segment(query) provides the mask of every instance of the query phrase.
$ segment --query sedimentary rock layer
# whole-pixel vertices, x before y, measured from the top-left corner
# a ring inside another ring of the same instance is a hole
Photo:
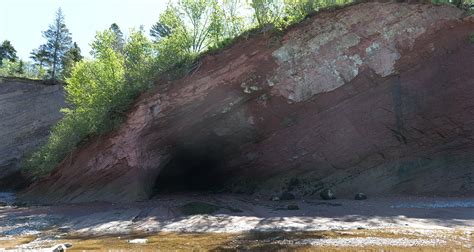
[[[20,160],[27,154],[45,142],[49,134],[50,128],[63,116],[59,109],[65,106],[64,91],[63,86],[59,85],[47,85],[41,81],[37,81],[12,78],[0,78],[0,187],[16,184],[9,180],[16,177],[11,175],[18,174]]]
[[[129,113],[126,122],[116,131],[92,140],[70,156],[47,178],[34,184],[22,195],[23,199],[47,202],[81,202],[94,200],[120,202],[146,199],[156,192],[175,190],[217,189],[238,192],[270,193],[284,190],[303,195],[315,195],[325,188],[331,187],[340,195],[352,195],[356,190],[372,194],[474,193],[473,155],[474,105],[474,45],[467,39],[474,30],[474,17],[463,17],[462,11],[453,7],[402,3],[364,3],[333,11],[325,11],[290,29],[283,37],[273,34],[266,34],[245,38],[219,54],[205,57],[197,69],[182,79],[170,82],[158,81],[156,89],[140,97]]]

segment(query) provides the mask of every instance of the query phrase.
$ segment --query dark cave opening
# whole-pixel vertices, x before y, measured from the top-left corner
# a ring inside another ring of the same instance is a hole
[[[154,195],[162,193],[169,193],[197,191],[204,192],[215,192],[222,189],[225,184],[226,178],[222,173],[221,168],[225,165],[224,160],[224,155],[222,146],[216,145],[204,147],[190,146],[176,148],[169,162],[162,169],[156,180],[154,190]]]

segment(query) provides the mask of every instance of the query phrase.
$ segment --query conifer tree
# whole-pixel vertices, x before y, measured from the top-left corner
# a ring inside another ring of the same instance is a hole
[[[0,67],[2,64],[3,59],[6,59],[11,62],[15,62],[17,59],[16,51],[9,40],[4,40],[0,46]]]
[[[74,42],[70,49],[67,51],[63,58],[63,63],[62,61],[63,68],[63,72],[62,74],[64,78],[69,78],[71,74],[72,69],[75,64],[83,59],[83,57],[81,54],[81,50],[77,44],[78,43]]]
[[[65,55],[69,50],[71,46],[72,42],[71,34],[67,28],[65,24],[64,16],[60,7],[56,13],[56,16],[53,24],[49,26],[48,30],[43,32],[43,37],[47,40],[46,44],[40,46],[39,52],[47,59],[48,66],[51,79],[55,80],[59,77],[61,72],[64,68],[64,61],[63,59]]]
[[[112,46],[114,50],[118,52],[122,52],[124,47],[125,41],[123,34],[119,27],[116,23],[113,23],[110,27],[109,29],[115,34],[115,41]]]

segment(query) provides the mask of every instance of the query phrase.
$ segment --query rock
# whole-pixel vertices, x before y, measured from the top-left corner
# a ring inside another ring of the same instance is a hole
[[[323,190],[320,194],[320,197],[324,200],[332,200],[336,199],[336,197],[334,191],[331,189],[327,189]]]
[[[271,196],[270,200],[273,201],[280,201],[280,197],[278,196]]]
[[[357,193],[355,196],[355,200],[367,200],[367,196],[363,193]]]
[[[27,203],[23,202],[15,202],[11,205],[14,207],[27,207],[28,205]]]
[[[186,215],[198,215],[211,214],[221,209],[221,207],[211,204],[203,202],[190,202],[180,207],[181,212]]]
[[[4,78],[0,77],[0,184],[0,189],[15,189],[16,185],[22,183],[21,176],[15,175],[19,170],[19,164],[24,155],[34,150],[46,141],[51,128],[63,115],[59,110],[66,106],[65,99],[65,92],[62,85],[48,85],[41,81],[30,80],[15,78]]]
[[[148,241],[148,239],[132,239],[134,240],[129,240],[128,243],[133,244],[146,244]]]
[[[318,184],[337,184],[338,190],[356,193],[360,184],[365,184],[364,193],[444,193],[459,193],[459,187],[466,194],[474,194],[474,184],[464,175],[472,174],[474,127],[474,84],[474,72],[471,67],[474,57],[474,52],[467,38],[474,26],[473,18],[461,18],[464,12],[451,6],[416,5],[370,2],[330,11],[324,11],[289,30],[276,48],[268,48],[268,37],[255,36],[237,42],[222,53],[202,58],[200,67],[193,73],[178,80],[156,81],[156,88],[139,97],[128,111],[124,122],[111,133],[95,137],[84,143],[48,177],[33,184],[19,196],[21,200],[60,203],[72,203],[96,201],[127,202],[149,199],[158,187],[169,188],[176,184],[205,186],[216,185],[232,191],[249,182],[255,194],[288,189],[283,183],[296,176],[303,181],[293,189],[298,191],[302,185],[311,193]],[[242,83],[248,83],[258,91],[246,93]],[[286,118],[291,118],[291,123],[283,123]]]
[[[6,202],[1,202],[0,200],[0,207],[4,207],[8,205],[7,204]]]
[[[300,209],[298,205],[292,204],[293,205],[288,205],[287,208],[287,210],[299,210]]]
[[[284,192],[279,196],[280,200],[285,201],[290,200],[294,200],[295,198],[294,194],[288,192]]]
[[[62,252],[67,251],[67,249],[72,247],[72,245],[67,243],[66,244],[62,244],[56,245],[52,247],[49,249],[47,250],[54,252]]]

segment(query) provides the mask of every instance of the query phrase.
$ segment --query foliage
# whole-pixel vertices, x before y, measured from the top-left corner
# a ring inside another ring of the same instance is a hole
[[[243,0],[222,0],[221,5],[222,12],[223,18],[223,29],[222,34],[225,39],[231,39],[236,37],[246,30],[247,24],[246,26],[246,21],[247,17],[243,15],[242,10],[245,10],[245,4]]]
[[[284,3],[280,0],[251,0],[250,4],[254,11],[254,16],[259,26],[261,27],[272,24],[273,25],[277,25],[281,20],[283,12],[284,7]]]
[[[50,61],[47,50],[45,45],[41,45],[38,49],[34,49],[31,53],[31,54],[30,58],[40,67],[44,68],[47,67],[50,63]]]
[[[4,59],[5,59],[11,62],[15,62],[18,58],[16,54],[16,51],[9,40],[4,40],[0,46],[0,65],[1,67],[3,63],[2,63]]]
[[[62,64],[64,69],[62,74],[64,78],[68,78],[71,77],[71,72],[75,64],[79,62],[83,59],[83,56],[81,55],[81,51],[79,47],[75,41],[72,46],[65,54],[62,60]]]
[[[175,47],[189,54],[197,54],[212,45],[219,42],[222,38],[223,29],[223,23],[222,10],[216,0],[179,0],[176,6],[170,2],[165,11],[161,14],[158,22],[151,29],[150,34],[154,37],[156,42],[168,39],[178,43]],[[162,43],[167,44],[167,42]]]
[[[62,12],[61,8],[59,8],[56,14],[54,22],[47,30],[43,32],[43,37],[48,41],[42,45],[36,50],[32,51],[32,59],[38,62],[39,65],[47,64],[47,69],[50,74],[50,78],[54,80],[59,79],[61,73],[64,68],[64,58],[66,54],[71,46],[72,42],[71,34],[67,28],[64,21],[64,16]]]
[[[474,32],[472,32],[471,34],[470,32],[469,39],[470,43],[474,44]]]
[[[25,62],[21,60],[18,60],[14,62],[10,61],[4,58],[0,67],[0,77],[16,77],[34,79],[40,78],[44,76],[45,75],[45,71],[33,64],[29,62]]]
[[[110,30],[97,33],[95,40],[91,45],[94,60],[82,60],[73,67],[71,77],[67,80],[68,84],[65,88],[67,93],[67,101],[70,107],[63,110],[65,117],[53,128],[47,143],[43,146],[23,163],[24,170],[31,176],[40,177],[46,174],[71,152],[85,138],[106,132],[120,123],[126,110],[137,94],[150,85],[149,81],[151,77],[147,78],[143,76],[153,76],[150,72],[153,68],[152,57],[152,44],[145,36],[142,31],[133,31],[125,45],[123,53],[116,51],[113,46],[116,41],[115,33]]]
[[[113,23],[110,27],[109,29],[114,33],[115,37],[115,41],[113,45],[112,46],[114,50],[121,52],[123,51],[124,44],[125,42],[123,34],[119,27],[116,23]]]

